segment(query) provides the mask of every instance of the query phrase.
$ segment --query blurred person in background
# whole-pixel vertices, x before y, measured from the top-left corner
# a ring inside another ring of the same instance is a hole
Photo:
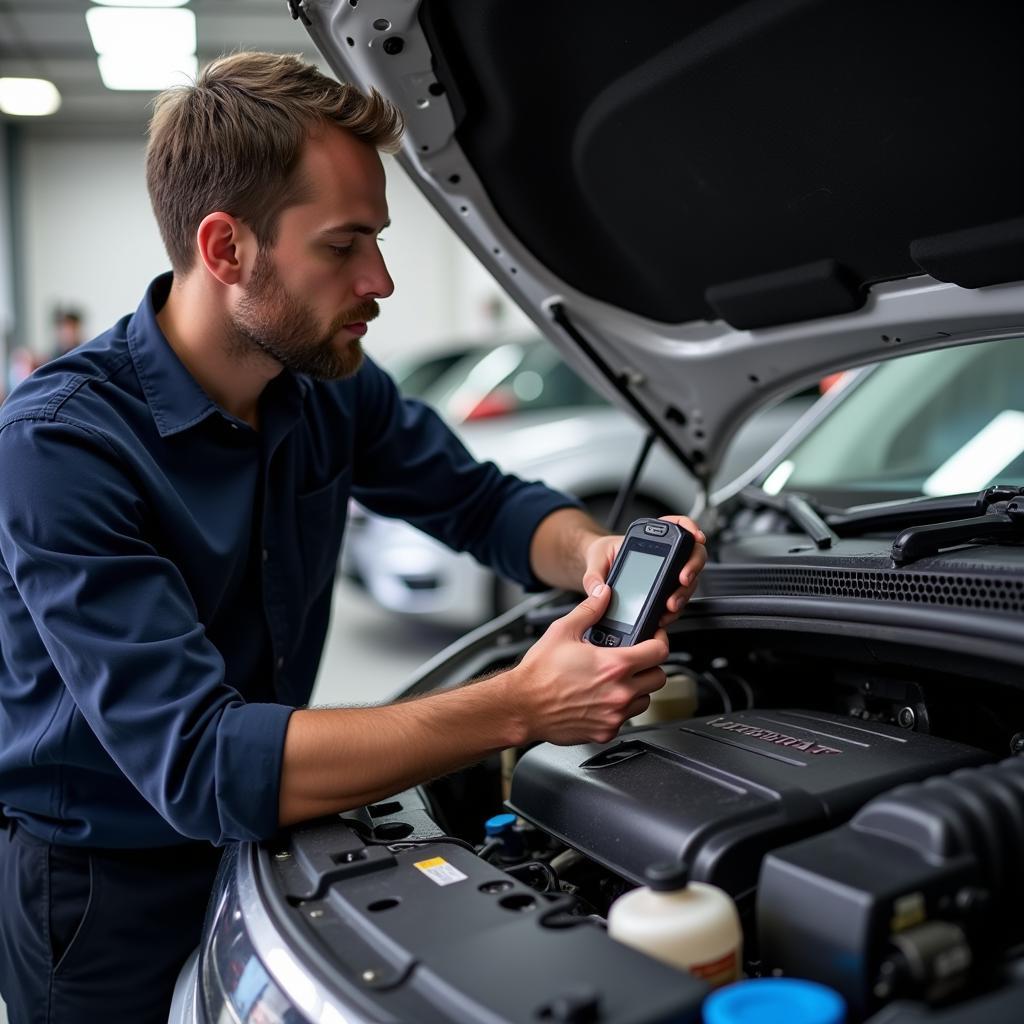
[[[14,388],[24,380],[41,364],[37,355],[28,346],[17,346],[10,351],[6,382],[7,388],[6,394],[10,395]]]
[[[77,310],[69,308],[58,308],[54,315],[55,339],[48,358],[53,359],[72,351],[85,340],[83,336],[83,322],[81,313]]]
[[[135,314],[32,375],[0,412],[0,478],[18,483],[0,490],[0,990],[18,1024],[64,1021],[165,1022],[176,974],[198,941],[221,844],[264,839],[297,822],[363,806],[513,745],[607,741],[664,683],[665,633],[634,647],[608,650],[582,640],[609,605],[606,577],[620,544],[565,495],[476,462],[432,409],[401,397],[392,379],[362,354],[361,341],[393,287],[378,244],[389,221],[381,152],[398,147],[401,116],[387,101],[330,80],[295,56],[239,52],[208,65],[195,84],[162,94],[155,107],[147,156],[147,184],[173,270],[153,281]],[[335,568],[350,496],[379,513],[403,518],[526,586],[585,590],[590,596],[547,631],[515,668],[460,688],[381,707],[307,709],[329,623]],[[703,535],[690,519],[672,517],[698,539],[661,624],[679,615],[704,564]]]

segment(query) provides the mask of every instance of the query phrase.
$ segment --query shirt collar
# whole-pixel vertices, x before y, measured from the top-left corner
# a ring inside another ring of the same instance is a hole
[[[143,299],[127,326],[127,342],[136,371],[159,433],[164,437],[186,430],[215,413],[234,423],[238,422],[211,399],[180,360],[163,333],[157,320],[157,313],[164,305],[170,292],[173,274],[169,272],[154,279],[149,286]],[[293,417],[297,415],[310,383],[302,376],[283,371],[287,381],[280,381],[274,391],[283,397]]]

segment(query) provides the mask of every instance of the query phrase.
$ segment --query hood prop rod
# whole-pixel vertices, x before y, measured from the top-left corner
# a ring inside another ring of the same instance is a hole
[[[626,376],[617,372],[602,358],[569,318],[563,303],[557,302],[550,307],[552,319],[569,336],[609,382],[623,397],[651,430],[681,462],[690,473],[705,487],[706,483],[704,476],[658,420],[636,397],[630,389]]]
[[[630,477],[622,485],[616,497],[606,525],[613,534],[619,533],[625,525],[624,514],[635,491],[637,483],[654,443],[657,439],[655,432],[651,431],[646,436],[635,461]]]

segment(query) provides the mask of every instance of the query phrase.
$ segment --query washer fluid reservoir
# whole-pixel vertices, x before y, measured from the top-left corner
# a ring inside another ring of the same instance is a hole
[[[648,868],[645,873],[648,885],[625,894],[613,903],[608,914],[608,933],[614,939],[644,952],[672,966],[686,970],[716,987],[735,981],[741,974],[742,931],[738,914],[732,899],[719,887],[699,882],[690,882],[688,868],[679,864],[657,864]]]

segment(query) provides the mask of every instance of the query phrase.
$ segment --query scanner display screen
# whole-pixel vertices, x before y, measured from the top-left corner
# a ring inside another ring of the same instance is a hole
[[[616,622],[626,624],[631,628],[635,625],[647,597],[665,560],[665,557],[629,550],[613,585],[613,593],[607,618]]]

